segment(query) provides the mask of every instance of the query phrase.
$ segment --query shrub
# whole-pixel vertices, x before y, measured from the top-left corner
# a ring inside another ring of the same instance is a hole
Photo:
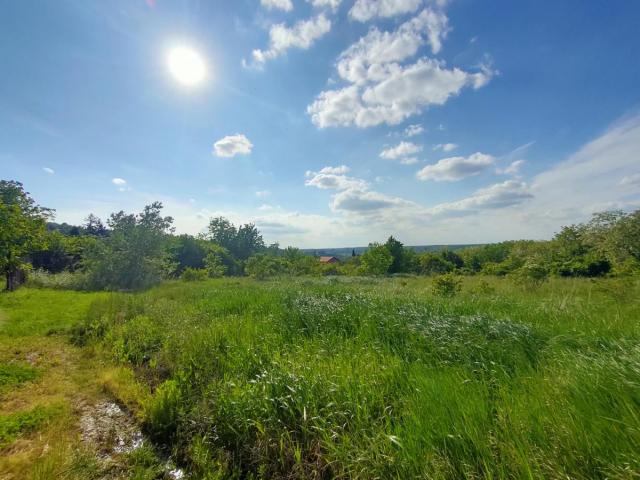
[[[44,270],[35,270],[28,273],[27,282],[29,286],[41,288],[63,289],[72,290],[81,290],[86,287],[87,279],[85,274],[78,272],[71,272],[65,271],[58,273],[50,273]]]
[[[181,395],[177,383],[172,380],[168,380],[159,386],[152,398],[148,402],[146,409],[147,428],[154,440],[164,443],[169,443],[174,437],[178,427]]]
[[[183,272],[180,278],[184,281],[200,281],[205,280],[209,277],[207,269],[198,269],[187,267]]]
[[[449,273],[438,276],[434,278],[432,287],[434,294],[444,297],[452,297],[461,291],[462,286],[460,278],[453,274]]]

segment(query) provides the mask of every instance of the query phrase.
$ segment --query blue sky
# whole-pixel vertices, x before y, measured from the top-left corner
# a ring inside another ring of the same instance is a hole
[[[470,243],[520,238],[548,238],[562,225],[586,220],[592,212],[612,208],[634,209],[640,207],[640,2],[614,1],[346,0],[114,0],[0,1],[0,178],[20,180],[41,204],[57,209],[57,221],[79,223],[91,212],[103,217],[116,210],[136,211],[155,199],[163,202],[179,232],[200,233],[211,216],[224,215],[236,222],[256,222],[268,242],[307,247],[362,245],[394,235],[407,244]],[[204,67],[204,77],[190,86],[182,84],[168,65],[175,48],[187,49]]]

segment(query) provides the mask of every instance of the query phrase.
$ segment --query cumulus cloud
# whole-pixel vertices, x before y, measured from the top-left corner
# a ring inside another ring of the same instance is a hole
[[[334,11],[337,10],[340,5],[342,1],[343,0],[307,0],[308,3],[311,3],[314,7],[321,8],[329,8]]]
[[[126,180],[117,177],[112,179],[112,183],[117,186],[122,186],[127,184]]]
[[[396,146],[385,149],[380,153],[380,157],[384,159],[393,160],[401,159],[405,158],[422,151],[422,146],[416,144],[411,142],[402,141]],[[412,161],[407,164],[416,163],[415,161]]]
[[[408,137],[409,138],[422,134],[425,130],[423,126],[419,124],[414,124],[407,126],[404,131],[404,136]]]
[[[345,189],[334,195],[331,204],[332,210],[339,211],[361,213],[374,212],[399,207],[406,207],[413,204],[403,199],[386,195],[379,192],[363,189]]]
[[[493,165],[495,158],[489,155],[477,152],[467,157],[451,157],[439,160],[436,164],[426,166],[417,172],[416,176],[419,180],[428,181],[426,180],[441,181],[457,181],[468,177],[477,175]]]
[[[445,152],[449,152],[455,150],[458,146],[457,144],[453,143],[445,143],[443,144],[438,144],[434,146],[434,150],[441,150]]]
[[[429,212],[436,215],[448,214],[456,212],[465,214],[479,210],[504,208],[520,204],[534,197],[526,183],[515,181],[517,180],[507,180],[507,181],[489,186],[485,188],[477,190],[474,194],[464,199],[453,202],[440,204],[430,209]]]
[[[415,12],[420,6],[423,0],[357,0],[349,12],[349,16],[353,19],[361,22],[365,22],[375,18],[387,18],[408,13]]]
[[[356,178],[344,175],[350,170],[345,165],[338,167],[325,167],[319,171],[307,171],[305,175],[306,176],[305,185],[323,189],[346,190],[349,189],[368,189],[368,184],[366,181]]]
[[[392,31],[382,31],[374,27],[364,36],[341,53],[336,62],[336,70],[339,77],[346,85],[320,92],[307,109],[313,123],[321,128],[333,126],[356,126],[364,128],[382,124],[395,125],[433,105],[442,105],[466,87],[477,89],[487,84],[495,73],[485,64],[476,72],[468,72],[458,68],[449,68],[444,62],[424,57],[410,63],[406,62],[417,54],[421,47],[429,45],[433,53],[438,53],[449,30],[447,16],[439,9],[425,8],[421,12]]]
[[[244,134],[235,134],[237,135],[226,136],[214,143],[214,148],[213,152],[215,156],[229,158],[234,157],[237,155],[247,155],[251,153],[253,145]]]
[[[293,5],[291,0],[260,0],[261,5],[266,8],[272,10],[270,9],[275,9],[282,10],[287,12],[293,10]]]
[[[55,171],[51,168],[47,167],[43,167],[42,170],[46,173],[50,175],[54,175],[55,173]]]
[[[425,108],[446,103],[450,98],[459,94],[463,88],[470,87],[476,89],[488,83],[493,73],[487,67],[476,73],[470,73],[457,68],[448,68],[444,62],[424,57],[411,64],[402,65],[394,61],[382,63],[385,57],[382,53],[379,57],[363,60],[363,56],[345,57],[338,61],[337,67],[340,76],[352,84],[345,87],[321,92],[307,109],[313,123],[321,128],[336,126],[349,126],[353,125],[364,128],[382,124],[395,125],[414,115],[420,114]],[[404,58],[415,53],[401,53],[404,47],[400,46],[391,52],[387,58]],[[363,47],[367,53],[371,47]]]
[[[289,27],[282,23],[273,25],[270,29],[269,34],[269,47],[265,50],[257,49],[252,52],[252,63],[244,62],[245,66],[250,66],[261,67],[266,61],[277,58],[285,53],[288,49],[295,48],[305,50],[309,49],[314,43],[318,39],[330,31],[331,27],[331,21],[322,13],[307,20],[302,20]]]

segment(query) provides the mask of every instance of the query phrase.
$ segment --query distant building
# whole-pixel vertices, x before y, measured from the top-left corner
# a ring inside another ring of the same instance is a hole
[[[338,263],[339,261],[339,259],[337,257],[333,256],[320,256],[319,259],[320,263],[329,264]]]

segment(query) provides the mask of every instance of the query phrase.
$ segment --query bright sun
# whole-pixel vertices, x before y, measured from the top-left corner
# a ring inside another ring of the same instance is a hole
[[[173,47],[168,54],[167,61],[169,70],[173,77],[180,83],[186,86],[194,86],[200,83],[204,80],[206,73],[206,66],[203,57],[196,51],[187,47]]]

